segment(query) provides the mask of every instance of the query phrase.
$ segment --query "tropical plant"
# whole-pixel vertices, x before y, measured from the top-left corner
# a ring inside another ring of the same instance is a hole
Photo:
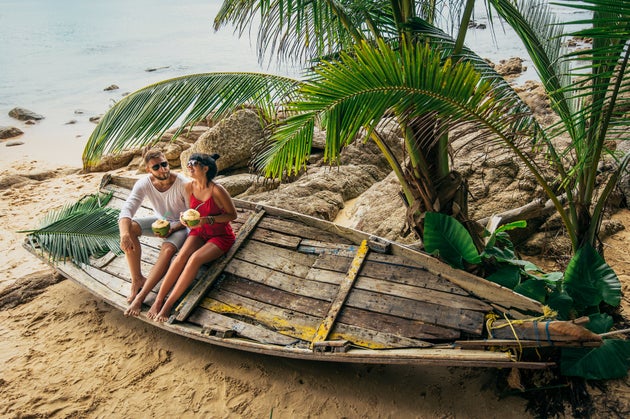
[[[465,263],[475,265],[487,274],[487,279],[536,300],[552,309],[558,319],[569,320],[589,316],[589,321],[586,327],[595,333],[606,335],[613,327],[613,317],[601,309],[608,306],[617,307],[621,299],[621,285],[617,276],[593,247],[588,244],[582,246],[570,261],[564,274],[557,272],[545,273],[533,263],[518,258],[506,232],[512,229],[525,227],[525,223],[521,221],[501,226],[492,232],[486,231],[485,247],[481,253],[477,251],[467,230],[453,218],[440,213],[427,213],[425,221],[425,249],[454,267],[462,269]],[[606,338],[601,347],[589,348],[561,348],[560,362],[562,374],[568,376],[577,376],[589,379],[607,379],[625,377],[630,366],[630,341]]]
[[[157,83],[124,98],[108,112],[89,139],[83,156],[86,168],[95,163],[102,154],[149,143],[180,119],[182,127],[199,120],[213,111],[218,118],[245,104],[258,105],[276,128],[263,152],[256,158],[256,167],[268,177],[280,178],[301,171],[307,163],[315,125],[326,129],[325,159],[335,165],[343,147],[354,141],[359,130],[365,130],[387,158],[402,187],[410,225],[422,236],[424,212],[437,211],[456,216],[472,232],[482,230],[467,219],[466,181],[449,167],[448,141],[474,132],[478,143],[497,142],[521,159],[553,202],[565,226],[575,252],[585,242],[595,246],[605,203],[630,157],[624,156],[596,197],[597,171],[607,140],[625,138],[623,111],[628,107],[627,50],[629,7],[612,0],[570,1],[563,3],[580,10],[596,10],[592,17],[579,22],[584,28],[571,35],[593,37],[593,48],[570,53],[563,49],[563,24],[558,24],[545,1],[488,0],[523,40],[561,122],[544,130],[508,84],[482,59],[463,46],[474,1],[459,2],[389,1],[358,0],[310,2],[250,0],[242,1],[226,0],[215,19],[215,28],[233,23],[241,35],[259,21],[258,46],[262,58],[268,51],[283,59],[295,58],[314,64],[301,81],[267,74],[215,73],[188,76]],[[385,115],[395,115],[403,133],[405,158],[399,162],[374,128]],[[538,157],[543,152],[557,177],[548,179]],[[559,150],[553,141],[565,132],[572,139],[569,146]],[[450,24],[456,19],[439,18],[439,10],[452,10],[460,26]],[[288,118],[282,121],[274,120],[280,108]],[[455,28],[458,36],[454,39],[445,32]],[[482,246],[477,235],[473,235],[478,251]]]
[[[109,251],[119,254],[122,252],[119,246],[118,210],[104,206],[111,200],[112,194],[96,194],[85,196],[75,203],[68,204],[59,209],[48,212],[42,219],[38,228],[24,231],[33,248],[39,248],[47,253],[49,260],[54,261],[69,259],[76,264],[88,264],[90,256],[101,256]]]

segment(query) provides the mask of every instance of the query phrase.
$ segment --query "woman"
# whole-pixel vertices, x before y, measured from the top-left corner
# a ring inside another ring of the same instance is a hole
[[[147,314],[149,318],[159,322],[167,321],[173,306],[191,284],[201,266],[218,258],[227,252],[235,241],[235,236],[229,222],[237,218],[235,206],[228,192],[220,185],[212,181],[217,173],[216,159],[220,158],[218,154],[211,155],[199,153],[193,153],[187,164],[192,181],[186,185],[186,191],[190,197],[190,206],[200,212],[201,219],[199,224],[192,228],[182,248],[177,255],[165,275],[154,303]]]

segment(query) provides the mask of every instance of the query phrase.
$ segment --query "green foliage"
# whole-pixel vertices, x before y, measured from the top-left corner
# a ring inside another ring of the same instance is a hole
[[[616,274],[589,243],[581,247],[571,260],[563,276],[560,272],[543,273],[531,263],[517,259],[512,245],[504,235],[506,230],[526,226],[520,222],[495,231],[486,241],[487,247],[481,255],[477,254],[475,248],[470,246],[472,239],[467,231],[454,218],[435,213],[427,213],[425,220],[425,250],[437,255],[455,267],[462,268],[462,260],[471,261],[477,259],[485,271],[494,271],[486,279],[547,305],[557,311],[561,319],[570,319],[586,315],[590,318],[588,328],[596,333],[604,333],[613,326],[612,318],[607,314],[599,312],[600,304],[605,303],[615,307],[619,305],[621,296],[621,286]],[[606,338],[602,347],[590,349],[576,348],[562,348],[561,361],[562,374],[590,379],[605,379],[625,377],[630,366],[630,342]]]
[[[576,304],[583,311],[589,308],[598,306],[602,301],[614,307],[619,306],[621,299],[621,285],[618,278],[612,269],[589,243],[579,249],[566,268],[564,282],[566,291],[572,296]]]
[[[600,380],[621,378],[626,377],[630,366],[630,341],[611,339],[606,339],[601,347],[591,349],[581,348],[564,348],[562,351],[560,364],[562,374],[568,376],[579,376],[587,379]]]
[[[43,218],[38,229],[20,231],[28,233],[27,237],[31,244],[35,248],[39,247],[46,252],[51,261],[57,261],[69,258],[74,264],[87,264],[91,255],[99,256],[109,251],[120,254],[121,250],[119,246],[118,214],[119,210],[105,207],[111,198],[112,194],[96,194],[83,197],[78,202],[66,205],[60,209],[48,212]]]
[[[430,212],[426,213],[425,224],[425,250],[435,256],[439,257],[444,260],[452,266],[460,269],[464,268],[464,261],[473,264],[479,263],[481,259],[473,242],[472,238],[466,229],[452,217],[439,213]]]

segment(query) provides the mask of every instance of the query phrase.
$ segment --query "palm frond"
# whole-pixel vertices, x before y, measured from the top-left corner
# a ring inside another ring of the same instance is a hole
[[[299,81],[290,78],[260,73],[208,73],[180,77],[167,80],[145,87],[127,96],[117,103],[106,113],[89,138],[83,153],[83,163],[86,168],[95,165],[104,154],[120,151],[125,148],[141,147],[151,143],[168,129],[177,124],[181,127],[175,134],[175,138],[187,126],[202,119],[212,112],[218,118],[243,105],[253,105],[258,107],[267,115],[275,116],[278,107],[285,101],[292,100]]]
[[[58,210],[51,211],[44,216],[43,221],[37,229],[21,231],[28,233],[27,237],[33,247],[39,247],[48,254],[49,259],[53,261],[68,259],[77,264],[84,264],[89,262],[90,256],[102,254],[111,251],[117,254],[121,253],[119,245],[118,210],[104,206],[111,199],[111,194],[99,194],[86,196],[76,203],[67,205]]]
[[[455,132],[458,127],[463,136],[474,130],[478,142],[502,141],[530,165],[536,164],[519,150],[522,141],[529,141],[541,132],[531,114],[514,112],[515,101],[510,97],[494,95],[492,83],[482,79],[471,63],[444,61],[441,51],[419,43],[409,47],[404,42],[397,51],[380,41],[376,47],[364,41],[352,54],[342,53],[338,61],[322,64],[314,69],[317,76],[305,82],[300,89],[301,100],[291,104],[290,109],[300,114],[289,118],[284,126],[273,135],[271,149],[259,163],[265,165],[267,173],[277,178],[300,169],[295,162],[303,163],[308,154],[295,155],[309,150],[302,143],[308,136],[314,121],[325,121],[327,159],[333,163],[341,148],[353,141],[360,129],[366,129],[369,135],[387,112],[393,111],[402,125],[429,112],[440,117],[443,132]]]
[[[215,30],[226,24],[234,25],[239,35],[243,35],[254,23],[258,21],[257,45],[260,61],[269,52],[282,59],[290,58],[305,61],[310,61],[315,58],[335,53],[340,50],[348,48],[363,36],[360,29],[369,27],[366,23],[376,27],[370,19],[378,18],[377,8],[369,7],[375,2],[363,1],[349,1],[327,0],[321,1],[299,0],[228,0],[223,3],[214,23]]]

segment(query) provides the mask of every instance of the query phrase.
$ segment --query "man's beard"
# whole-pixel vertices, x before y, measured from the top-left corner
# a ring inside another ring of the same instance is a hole
[[[168,173],[160,174],[154,174],[154,176],[159,180],[163,180],[161,181],[168,180],[170,176],[170,172],[166,172]]]

